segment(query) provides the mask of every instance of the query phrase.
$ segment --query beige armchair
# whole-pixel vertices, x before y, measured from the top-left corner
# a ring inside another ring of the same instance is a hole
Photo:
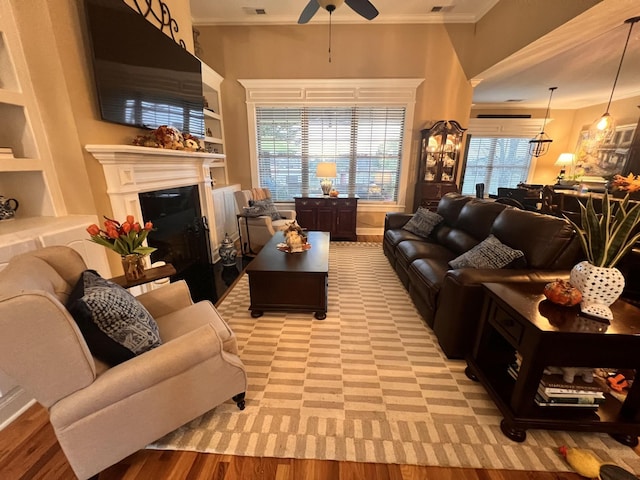
[[[287,225],[296,219],[296,210],[282,210],[278,209],[277,212],[281,218],[279,219],[273,219],[268,215],[263,215],[252,217],[240,217],[239,222],[240,232],[243,244],[242,247],[243,252],[257,253],[271,238],[274,234],[277,231],[286,229]],[[270,191],[266,188],[255,188],[250,190],[243,190],[234,192],[237,207],[240,213],[246,212],[250,207],[250,201],[263,200],[271,197]]]
[[[0,368],[49,411],[50,420],[60,444],[73,470],[80,479],[88,478],[231,398],[243,409],[247,381],[244,367],[237,354],[236,337],[209,301],[193,303],[184,281],[172,283],[136,297],[157,322],[162,344],[112,368],[93,357],[78,327],[64,305],[74,285],[86,267],[80,255],[71,248],[59,246],[41,249],[15,257],[0,274]]]

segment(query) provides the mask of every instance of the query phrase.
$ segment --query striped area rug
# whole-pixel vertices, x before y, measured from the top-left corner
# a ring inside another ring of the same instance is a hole
[[[640,457],[605,434],[530,430],[524,443],[511,442],[499,431],[501,416],[481,385],[471,381],[464,375],[465,361],[446,359],[429,327],[425,325],[383,253],[381,243],[332,243],[330,247],[329,306],[326,320],[318,321],[309,313],[267,313],[257,320],[250,317],[248,281],[245,275],[223,301],[219,310],[238,337],[241,357],[246,366],[249,379],[246,410],[240,412],[233,402],[227,402],[154,443],[150,448],[195,451],[237,455],[482,468],[549,471],[570,471],[557,451],[559,445],[587,448],[603,461],[616,463],[631,471],[640,473]]]

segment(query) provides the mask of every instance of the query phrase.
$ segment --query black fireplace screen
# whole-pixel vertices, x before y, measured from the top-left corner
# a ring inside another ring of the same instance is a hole
[[[151,262],[162,261],[173,264],[177,272],[171,280],[184,279],[189,286],[194,301],[211,298],[215,293],[212,258],[210,244],[208,222],[201,212],[197,185],[139,193],[142,213],[144,220],[153,222],[154,229],[148,236],[148,245],[158,249],[151,255]]]

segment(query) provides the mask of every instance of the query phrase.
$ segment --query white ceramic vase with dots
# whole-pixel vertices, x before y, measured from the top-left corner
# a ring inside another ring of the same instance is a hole
[[[574,266],[570,274],[570,283],[582,293],[581,311],[586,314],[604,319],[611,320],[613,316],[609,306],[619,298],[623,291],[625,283],[624,275],[616,268],[598,267],[593,265],[587,261],[583,261]]]

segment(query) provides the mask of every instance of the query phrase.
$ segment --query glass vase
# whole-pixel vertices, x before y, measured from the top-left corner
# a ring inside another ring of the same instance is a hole
[[[121,259],[125,277],[128,282],[136,281],[144,277],[145,273],[144,256],[137,254],[131,254],[127,255],[123,255]]]

